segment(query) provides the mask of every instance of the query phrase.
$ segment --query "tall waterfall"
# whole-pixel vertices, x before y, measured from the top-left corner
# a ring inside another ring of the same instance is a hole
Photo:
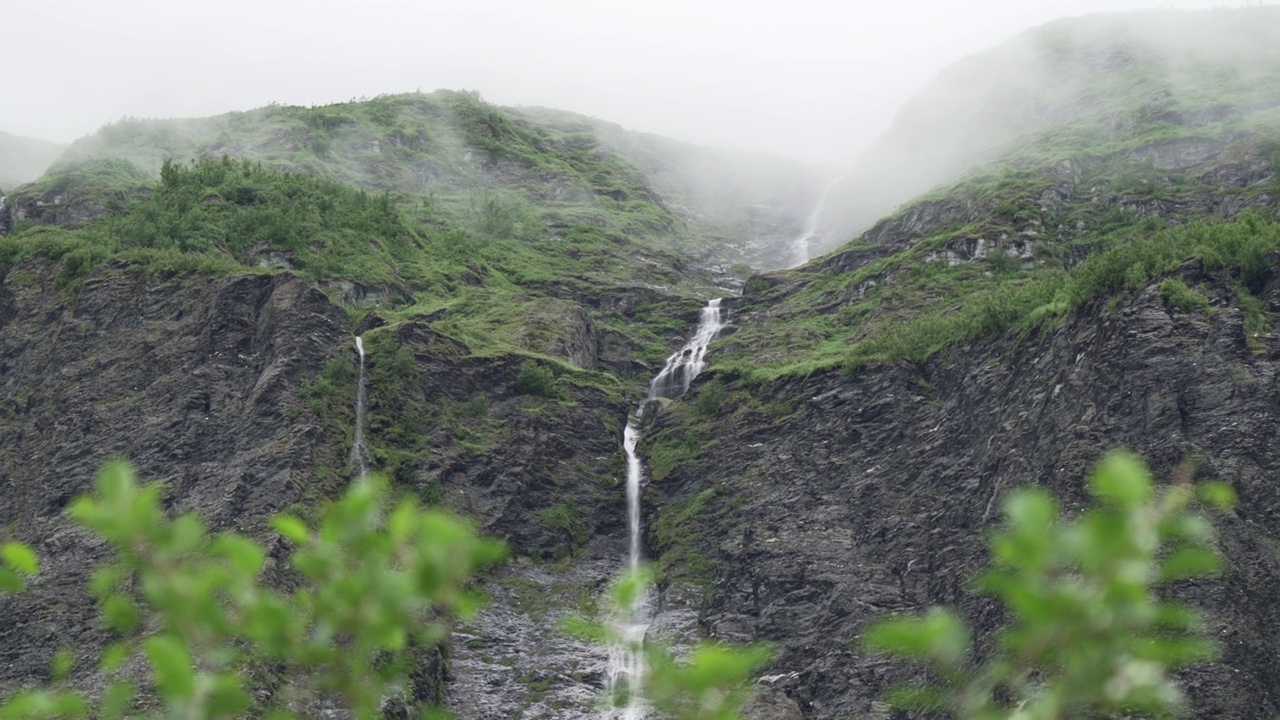
[[[354,436],[349,463],[349,471],[358,471],[358,477],[362,477],[368,473],[369,454],[364,439],[364,430],[366,406],[366,386],[365,353],[361,336],[356,336],[355,343],[359,358],[359,372],[356,391],[356,415]]]
[[[792,249],[793,263],[790,267],[796,267],[805,263],[810,259],[810,246],[812,238],[817,234],[818,226],[828,195],[843,178],[836,179],[828,185],[820,196],[818,202],[808,218],[804,230],[792,242]]]
[[[604,720],[641,720],[647,715],[641,695],[645,665],[641,646],[649,624],[648,597],[637,597],[622,617],[615,620],[614,630],[619,641],[609,648],[607,688],[611,701],[624,691],[628,700],[625,707],[611,707],[604,712]],[[680,350],[669,357],[663,369],[651,382],[648,397],[637,409],[636,419],[641,417],[648,402],[656,398],[675,398],[684,394],[694,379],[703,369],[708,345],[713,342],[725,326],[720,299],[713,299],[701,312],[698,325],[693,335]],[[639,567],[642,546],[641,507],[642,464],[636,452],[641,433],[634,421],[629,421],[624,432],[624,449],[627,461],[626,493],[627,497],[629,541],[628,568],[633,571]]]

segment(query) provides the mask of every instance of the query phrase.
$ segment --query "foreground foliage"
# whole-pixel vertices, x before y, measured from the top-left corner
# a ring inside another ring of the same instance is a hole
[[[277,720],[318,715],[324,709],[343,708],[357,718],[438,715],[444,676],[440,645],[446,640],[452,619],[471,614],[481,599],[469,586],[477,572],[499,561],[506,553],[501,543],[477,537],[467,524],[443,511],[423,508],[409,498],[392,504],[386,484],[368,477],[355,482],[342,498],[323,507],[315,528],[292,516],[275,517],[273,528],[292,549],[286,569],[277,565],[268,549],[238,532],[210,533],[195,514],[166,518],[158,485],[138,485],[129,466],[118,461],[102,468],[93,493],[72,503],[70,517],[109,545],[115,561],[95,571],[90,589],[99,600],[102,623],[116,638],[99,659],[97,670],[108,684],[101,694],[67,689],[62,685],[77,660],[67,651],[55,661],[53,686],[26,690],[0,702],[0,718],[141,717],[198,719],[261,716]],[[738,716],[751,670],[763,660],[760,651],[735,652],[714,646],[699,647],[688,662],[677,662],[658,645],[647,646],[653,704],[688,720],[721,720]],[[40,571],[37,557],[19,542],[0,544],[0,592],[18,592]],[[631,580],[620,585],[635,594],[640,588]]]
[[[1006,526],[991,537],[991,567],[978,579],[977,587],[1002,603],[1011,623],[997,633],[990,656],[980,660],[973,648],[970,629],[951,610],[935,609],[921,619],[897,618],[878,623],[865,638],[867,647],[922,661],[932,670],[936,683],[897,689],[891,697],[898,706],[945,711],[960,718],[1050,720],[1118,714],[1168,715],[1184,708],[1185,698],[1168,673],[1172,669],[1214,657],[1217,648],[1205,633],[1205,622],[1196,610],[1158,597],[1156,588],[1176,581],[1215,574],[1221,566],[1208,520],[1189,509],[1198,491],[1186,483],[1156,491],[1142,462],[1126,454],[1113,454],[1098,467],[1089,485],[1097,504],[1074,521],[1061,517],[1052,497],[1042,488],[1029,488],[1011,495],[1005,506]],[[1234,503],[1234,493],[1226,484],[1210,483],[1198,487],[1201,498],[1222,508]]]
[[[475,571],[499,560],[505,552],[497,541],[478,539],[466,524],[441,511],[422,509],[408,499],[390,507],[385,486],[373,480],[358,480],[340,500],[326,506],[315,529],[290,516],[277,517],[273,526],[293,547],[288,570],[271,567],[265,549],[245,536],[230,532],[210,534],[197,516],[188,513],[171,520],[163,515],[159,486],[139,486],[127,465],[115,462],[101,470],[94,495],[78,499],[69,511],[76,522],[105,540],[116,560],[93,573],[92,592],[99,598],[103,624],[120,639],[105,651],[98,669],[112,681],[100,698],[69,690],[42,689],[19,693],[0,706],[0,717],[139,716],[198,718],[237,717],[248,711],[278,719],[310,714],[316,703],[342,705],[359,718],[377,718],[387,698],[403,698],[412,705],[409,676],[448,632],[448,618],[473,612],[479,600],[466,584]],[[278,686],[254,694],[255,672],[269,666]],[[272,572],[297,588],[289,593],[264,583],[261,576]],[[132,657],[146,660],[147,672],[138,673]],[[34,569],[17,552],[18,570]]]

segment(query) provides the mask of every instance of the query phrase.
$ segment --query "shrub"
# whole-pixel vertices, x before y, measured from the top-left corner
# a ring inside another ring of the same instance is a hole
[[[1210,306],[1209,301],[1206,297],[1188,287],[1180,278],[1168,278],[1161,282],[1160,289],[1163,300],[1168,304],[1173,306],[1185,313],[1191,313],[1198,309],[1207,310]]]
[[[699,390],[695,406],[698,413],[703,416],[710,417],[717,415],[727,395],[727,390],[719,378],[714,378],[702,386]]]
[[[526,360],[522,365],[516,380],[516,391],[521,394],[545,397],[553,397],[555,393],[555,378],[551,369],[535,361]]]
[[[197,516],[188,513],[171,520],[162,512],[159,486],[139,486],[127,465],[113,462],[100,471],[94,495],[77,499],[69,512],[76,522],[107,542],[115,561],[95,571],[90,588],[99,599],[104,624],[120,638],[101,658],[100,669],[115,681],[95,699],[68,690],[41,689],[22,691],[0,703],[0,717],[125,717],[139,689],[124,677],[123,666],[130,655],[145,658],[150,688],[165,707],[160,717],[238,717],[246,714],[293,717],[284,707],[256,707],[246,669],[268,665],[288,689],[274,700],[291,706],[323,698],[338,698],[355,718],[381,718],[381,706],[397,687],[406,687],[424,648],[432,648],[446,638],[448,618],[473,611],[479,599],[466,587],[473,572],[500,559],[504,551],[497,541],[478,539],[466,524],[442,511],[422,509],[409,499],[390,507],[384,483],[367,479],[358,480],[341,499],[324,507],[317,529],[287,515],[276,518],[272,526],[294,548],[290,559],[298,589],[286,594],[259,580],[268,552],[248,537],[232,532],[210,534]],[[0,571],[0,589],[15,590],[14,576],[35,572],[34,556],[13,543],[1,548],[6,568]]]
[[[951,611],[936,608],[922,618],[897,618],[880,622],[866,634],[866,646],[928,663],[938,683],[897,689],[890,696],[897,706],[945,711],[962,718],[1018,718],[1053,719],[1140,713],[1162,716],[1178,711],[1185,700],[1167,671],[1215,655],[1215,646],[1203,632],[1204,622],[1195,610],[1157,597],[1157,585],[1216,573],[1222,563],[1213,549],[1212,528],[1204,518],[1188,510],[1196,492],[1184,483],[1157,492],[1141,462],[1127,454],[1112,454],[1099,465],[1090,483],[1096,504],[1075,521],[1062,519],[1052,497],[1043,488],[1020,489],[1005,502],[1005,527],[991,537],[991,567],[978,578],[977,588],[1002,602],[1012,623],[997,633],[991,658],[975,665],[969,627]],[[1225,508],[1234,502],[1234,492],[1224,484],[1206,484],[1200,488],[1201,497]]]

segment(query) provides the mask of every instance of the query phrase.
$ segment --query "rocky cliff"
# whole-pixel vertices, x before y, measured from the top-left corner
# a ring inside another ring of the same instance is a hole
[[[25,595],[0,598],[0,693],[46,681],[53,652],[71,646],[79,662],[72,683],[94,687],[91,659],[105,642],[84,584],[104,550],[68,525],[61,512],[106,458],[122,454],[164,485],[170,508],[199,510],[214,528],[241,528],[282,554],[265,520],[281,510],[305,514],[348,482],[358,333],[367,351],[370,465],[402,491],[457,510],[512,546],[513,561],[481,580],[495,601],[431,657],[418,699],[475,719],[594,717],[605,653],[558,630],[566,615],[596,613],[608,579],[625,563],[622,429],[660,363],[693,328],[704,295],[732,285],[727,266],[785,256],[752,232],[778,240],[821,172],[791,166],[789,192],[752,162],[740,166],[563,113],[496,109],[468,95],[444,93],[312,109],[276,108],[191,123],[120,123],[74,149],[74,158],[11,200],[0,266],[0,527],[45,557],[45,571]],[[1143,17],[1058,24],[944,76],[968,81],[1031,50],[1042,65],[988,125],[1000,81],[945,113],[952,96],[920,100],[903,118],[958,118],[920,169],[929,182],[982,167],[921,198],[912,182],[854,242],[800,269],[754,277],[727,305],[731,327],[687,399],[656,400],[644,417],[646,552],[662,578],[651,635],[682,643],[700,636],[775,646],[751,718],[887,718],[882,691],[917,671],[860,650],[859,635],[871,620],[940,603],[957,605],[982,632],[999,625],[999,612],[967,584],[985,560],[983,539],[1011,488],[1036,482],[1078,510],[1088,469],[1108,447],[1134,447],[1165,480],[1186,463],[1237,488],[1240,506],[1218,523],[1227,575],[1171,590],[1206,610],[1223,656],[1184,675],[1196,717],[1247,718],[1280,714],[1275,646],[1280,620],[1280,496],[1276,491],[1280,297],[1276,97],[1253,75],[1271,56],[1222,76],[1241,53],[1199,55],[1211,70],[1188,85],[1151,66],[1186,24],[1179,17],[1142,29]],[[1250,28],[1246,50],[1280,37],[1274,12],[1230,14],[1212,38]],[[167,168],[159,185],[140,167],[172,150],[221,159]],[[691,180],[702,162],[738,179],[727,196]],[[947,154],[968,137],[982,158]],[[1070,80],[1044,96],[1043,78]],[[883,147],[911,148],[899,133]]]
[[[1268,717],[1280,710],[1275,645],[1280,619],[1280,495],[1274,482],[1280,463],[1276,442],[1280,405],[1276,384],[1280,349],[1269,336],[1258,351],[1250,349],[1231,278],[1204,272],[1193,263],[1183,270],[1189,281],[1208,289],[1212,308],[1186,313],[1166,304],[1154,284],[1114,309],[1099,304],[1058,329],[1028,339],[1011,337],[957,347],[925,363],[863,369],[853,380],[834,372],[749,389],[739,381],[714,422],[692,422],[702,448],[695,461],[677,468],[648,488],[658,515],[686,508],[691,497],[713,494],[689,526],[704,557],[706,593],[698,613],[710,635],[735,642],[766,641],[778,648],[770,680],[812,718],[885,717],[877,696],[909,671],[859,648],[860,633],[874,619],[942,603],[960,607],[980,631],[995,628],[1001,617],[968,583],[985,561],[984,529],[999,519],[1000,499],[1013,488],[1031,482],[1049,487],[1069,507],[1081,507],[1086,472],[1106,448],[1126,446],[1139,451],[1165,480],[1185,461],[1195,461],[1199,476],[1225,479],[1240,491],[1238,511],[1218,523],[1229,572],[1219,580],[1184,584],[1174,591],[1207,611],[1222,660],[1185,674],[1195,717]],[[1279,263],[1259,290],[1271,313],[1280,307]],[[658,423],[681,435],[691,433],[690,424],[670,413]]]

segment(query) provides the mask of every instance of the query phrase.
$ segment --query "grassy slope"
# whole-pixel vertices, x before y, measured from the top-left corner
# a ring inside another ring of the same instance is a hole
[[[658,364],[685,330],[685,316],[724,279],[690,255],[701,239],[652,187],[646,174],[627,155],[606,145],[591,127],[546,124],[485,103],[473,94],[441,91],[316,108],[274,107],[198,120],[124,120],[76,143],[44,177],[16,192],[13,203],[40,200],[45,211],[63,204],[103,208],[108,216],[65,228],[20,226],[0,249],[9,263],[36,250],[57,256],[66,284],[114,258],[148,263],[159,270],[293,272],[316,279],[348,303],[353,295],[394,301],[388,319],[430,318],[433,325],[464,340],[475,354],[517,351],[561,357],[570,330],[555,319],[574,317],[585,305],[598,329],[646,362]],[[156,183],[166,158],[177,159],[164,183]],[[635,147],[661,141],[641,138]]]
[[[1154,21],[1141,42],[1133,38],[1134,17],[1094,18],[1054,23],[1012,43],[1049,48],[1057,76],[1078,78],[1051,124],[1033,112],[1043,105],[990,107],[989,113],[1031,117],[1034,132],[1017,134],[996,159],[901,209],[835,255],[791,273],[759,278],[749,284],[741,329],[715,356],[720,367],[746,375],[802,374],[829,367],[925,358],[959,341],[1052,324],[1073,309],[1113,293],[1130,291],[1175,269],[1193,255],[1233,270],[1241,281],[1243,297],[1265,254],[1280,247],[1275,216],[1280,135],[1280,88],[1264,80],[1280,70],[1280,55],[1251,51],[1280,42],[1280,13],[1266,9],[1193,14],[1140,14],[1136,19]],[[1186,49],[1174,72],[1155,37],[1182,43],[1193,26],[1203,47]],[[981,88],[981,97],[1003,97],[997,88]],[[979,56],[966,64],[977,67],[992,59]],[[1228,50],[1218,41],[1244,37]],[[936,100],[918,101],[946,114]],[[1097,72],[1100,58],[1110,64],[1107,72]],[[990,53],[1002,59],[1007,47]]]

